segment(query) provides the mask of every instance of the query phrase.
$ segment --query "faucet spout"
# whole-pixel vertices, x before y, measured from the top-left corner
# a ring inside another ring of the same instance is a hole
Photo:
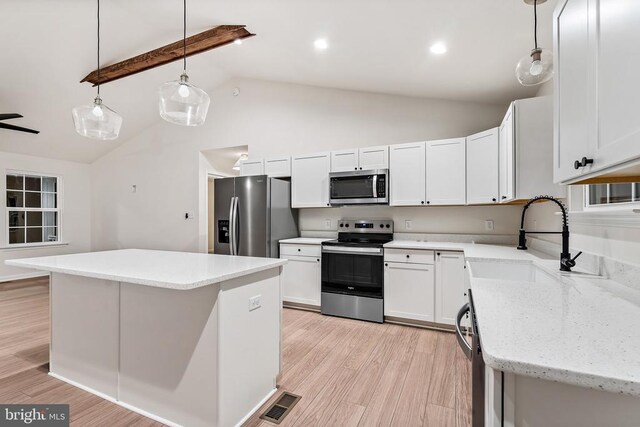
[[[571,267],[575,266],[575,258],[572,259],[569,250],[569,237],[570,237],[567,212],[564,204],[554,197],[545,195],[541,195],[530,199],[523,207],[519,232],[519,239],[517,249],[522,250],[527,250],[526,241],[526,236],[527,232],[524,227],[526,213],[530,205],[536,202],[543,201],[550,201],[555,203],[560,207],[562,214],[562,232],[535,232],[533,233],[556,234],[562,234],[562,248],[560,256],[560,271],[571,271]]]

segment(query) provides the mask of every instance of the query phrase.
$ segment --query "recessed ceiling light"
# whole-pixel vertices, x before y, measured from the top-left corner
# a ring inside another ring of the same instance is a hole
[[[318,39],[314,41],[314,45],[316,49],[321,50],[326,50],[328,47],[328,43],[326,39]]]
[[[242,45],[243,43],[242,39],[238,38],[237,38],[232,42],[237,45]]]
[[[430,49],[431,53],[441,55],[439,54],[443,54],[447,52],[447,48],[446,47],[443,43],[439,42],[434,44],[430,47]]]

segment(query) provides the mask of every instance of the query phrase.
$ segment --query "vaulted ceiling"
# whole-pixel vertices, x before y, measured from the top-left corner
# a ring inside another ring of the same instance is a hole
[[[338,88],[412,96],[499,103],[534,95],[537,89],[520,87],[514,77],[515,63],[532,48],[532,8],[517,0],[188,0],[188,35],[222,24],[244,24],[257,35],[240,46],[230,45],[190,58],[189,73],[193,82],[204,88],[212,88],[231,77],[246,77]],[[92,102],[96,89],[78,82],[96,66],[95,39],[95,0],[4,0],[0,6],[0,59],[0,113],[18,112],[26,117],[10,123],[40,129],[40,136],[0,130],[0,150],[85,162],[91,162],[158,120],[156,89],[164,81],[176,79],[181,72],[181,63],[175,63],[104,85],[101,92],[105,103],[125,117],[125,123],[119,140],[101,143],[77,136],[74,131],[70,111],[73,106]],[[106,65],[180,39],[182,31],[182,1],[176,0],[102,0],[102,64]],[[551,16],[557,0],[550,0],[539,6],[539,43],[545,47],[551,46]],[[438,40],[447,44],[448,52],[439,56],[429,53],[429,47]],[[321,52],[314,50],[313,41],[318,38],[326,38],[330,48]]]

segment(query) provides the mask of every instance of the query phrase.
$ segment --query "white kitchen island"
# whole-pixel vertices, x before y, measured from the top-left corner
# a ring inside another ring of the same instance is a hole
[[[287,260],[175,252],[129,249],[5,261],[10,265],[50,272],[51,322],[50,375],[168,425],[227,427],[240,424],[275,392],[281,357],[281,305],[280,284],[281,268]]]

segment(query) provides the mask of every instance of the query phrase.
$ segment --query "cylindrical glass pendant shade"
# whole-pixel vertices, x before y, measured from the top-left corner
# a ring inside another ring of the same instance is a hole
[[[159,88],[159,108],[161,117],[168,122],[185,126],[197,126],[202,125],[205,121],[210,102],[210,98],[206,92],[188,82],[188,75],[182,74],[179,81],[173,81],[165,83]]]
[[[516,67],[516,76],[520,84],[524,86],[534,86],[549,81],[553,75],[553,60],[552,53],[547,49],[534,49],[530,54],[521,58]]]
[[[87,137],[102,140],[112,140],[117,138],[119,134],[123,120],[121,116],[102,103],[101,97],[97,96],[92,104],[76,107],[72,109],[72,114],[76,132],[81,135]]]

